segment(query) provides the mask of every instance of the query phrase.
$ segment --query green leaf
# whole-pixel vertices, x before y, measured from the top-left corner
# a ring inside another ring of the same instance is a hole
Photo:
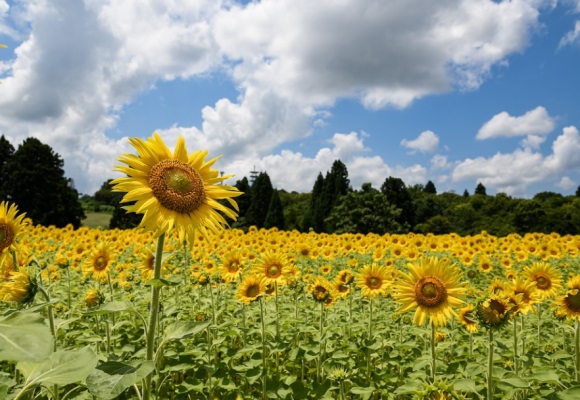
[[[155,369],[152,361],[147,361],[134,366],[114,361],[110,361],[99,365],[87,378],[86,383],[89,390],[93,395],[100,399],[112,399],[116,398],[120,395],[128,388],[134,384],[142,380]]]
[[[463,392],[476,393],[478,390],[474,381],[470,379],[457,379],[453,384],[455,390],[458,391]]]
[[[516,388],[520,389],[529,388],[530,386],[527,380],[517,377],[512,377],[510,378],[506,378],[502,379],[498,382],[498,386],[507,386],[512,388]]]
[[[532,374],[527,378],[530,380],[537,381],[541,383],[559,384],[557,383],[561,382],[559,381],[559,377],[557,373],[553,371],[542,371],[544,372],[540,372]]]
[[[53,345],[53,339],[49,329],[40,315],[36,314],[21,312],[16,312],[0,319],[0,360],[21,361],[34,361],[36,362],[44,360],[51,354]]]
[[[164,340],[175,340],[193,336],[207,328],[210,325],[211,321],[200,322],[182,321],[178,321],[169,325],[165,330],[165,335]]]
[[[131,311],[131,312],[135,311],[134,305],[129,301],[114,301],[108,303],[102,304],[98,309],[86,312],[83,314],[90,316],[96,315],[100,315],[112,313],[126,311]]]
[[[561,392],[556,395],[562,400],[575,400],[580,398],[580,386],[575,386],[577,387],[572,387]]]
[[[144,283],[145,286],[153,286],[157,287],[170,286],[175,286],[179,285],[182,281],[177,277],[175,277],[171,279],[165,279],[161,278],[157,279],[151,279]]]
[[[81,381],[87,377],[97,364],[97,357],[89,347],[85,347],[77,350],[60,350],[52,354],[49,359],[41,362],[20,361],[16,366],[22,373],[26,379],[25,388],[40,384],[52,384],[65,385]]]

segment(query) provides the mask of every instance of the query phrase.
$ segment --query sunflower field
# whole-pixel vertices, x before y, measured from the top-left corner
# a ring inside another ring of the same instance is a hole
[[[580,399],[580,236],[535,234],[496,237],[483,232],[475,236],[402,234],[324,234],[251,228],[247,231],[227,228],[226,218],[236,220],[238,190],[226,184],[203,150],[189,154],[181,137],[172,153],[156,133],[147,140],[130,139],[138,154],[123,154],[116,169],[126,176],[113,180],[114,191],[123,192],[127,210],[142,215],[140,228],[130,230],[46,227],[34,224],[15,204],[0,202],[0,400],[194,399]]]
[[[197,235],[191,248],[175,235],[168,236],[162,251],[162,278],[152,279],[155,239],[153,233],[140,230],[55,229],[38,226],[29,228],[16,247],[18,270],[4,277],[0,341],[0,399],[141,399],[146,376],[151,376],[151,396],[160,399],[242,399],[267,398],[292,399],[351,399],[486,398],[489,382],[493,398],[578,398],[578,320],[580,305],[578,267],[579,237],[538,234],[497,238],[484,233],[473,237],[414,235],[332,235],[264,230],[225,230],[218,235]],[[152,361],[146,361],[147,319],[153,286],[161,288],[156,350]],[[11,257],[4,257],[4,271],[14,271]]]

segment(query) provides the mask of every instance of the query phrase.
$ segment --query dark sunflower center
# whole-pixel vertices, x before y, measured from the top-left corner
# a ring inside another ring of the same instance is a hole
[[[237,261],[233,261],[229,263],[228,268],[229,272],[237,272],[239,270],[240,266],[238,262]]]
[[[281,267],[277,264],[270,264],[266,269],[266,273],[267,277],[271,278],[275,278],[281,275]]]
[[[490,311],[493,315],[498,317],[498,319],[501,318],[506,311],[506,308],[504,304],[499,301],[492,299],[490,302],[488,307]]]
[[[0,223],[0,252],[5,249],[12,245],[14,238],[14,233],[13,231],[9,225],[5,223]]]
[[[447,292],[444,284],[435,276],[421,278],[415,285],[415,299],[419,305],[427,307],[437,307],[447,300]]]
[[[371,289],[377,289],[381,287],[382,283],[382,279],[379,279],[381,278],[374,276],[370,276],[372,277],[368,277],[366,281],[367,286]]]
[[[319,301],[324,301],[329,295],[329,293],[327,289],[321,285],[316,285],[313,290],[312,293],[314,298]]]
[[[258,296],[259,292],[259,286],[257,285],[251,285],[247,288],[246,293],[246,297],[253,298]]]
[[[98,271],[102,271],[106,268],[108,263],[108,259],[104,256],[98,256],[94,261],[93,266],[94,264],[94,269]]]
[[[149,177],[149,183],[154,195],[165,208],[181,213],[190,213],[199,208],[205,199],[205,192],[203,180],[197,171],[187,164],[177,160],[163,160],[152,167]]]
[[[542,275],[541,275],[536,278],[536,285],[538,289],[543,290],[548,290],[551,286],[551,281],[548,276]]]
[[[580,313],[580,292],[578,289],[575,294],[571,294],[570,291],[564,298],[564,302],[569,310],[575,313]]]

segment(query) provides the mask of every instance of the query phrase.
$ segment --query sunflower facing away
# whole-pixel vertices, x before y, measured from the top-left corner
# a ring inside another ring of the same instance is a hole
[[[446,324],[447,320],[457,315],[452,307],[456,307],[464,303],[461,299],[465,294],[465,284],[460,282],[461,274],[459,270],[446,259],[440,259],[433,257],[424,257],[417,262],[408,264],[409,274],[401,272],[400,277],[396,285],[396,292],[394,296],[401,306],[398,310],[399,313],[404,313],[415,309],[413,322],[417,325],[423,325],[428,317],[433,326],[441,326]]]
[[[11,272],[8,279],[0,284],[0,300],[7,302],[16,302],[24,304],[33,301],[38,289],[36,279],[31,277],[26,268],[22,268],[19,272]]]
[[[505,296],[493,294],[491,296],[479,302],[476,308],[476,314],[480,323],[489,329],[497,329],[504,325],[512,315],[512,306],[509,301]]]
[[[218,184],[233,175],[219,176],[219,171],[211,168],[219,157],[206,161],[207,151],[197,151],[188,155],[183,137],[179,137],[173,154],[168,148],[156,132],[147,141],[137,138],[128,139],[136,149],[139,155],[125,154],[117,159],[128,166],[116,166],[114,170],[127,174],[127,177],[118,178],[112,181],[114,192],[126,192],[121,202],[136,202],[132,205],[127,207],[127,211],[143,214],[140,226],[150,231],[154,231],[156,236],[171,231],[174,227],[178,232],[181,240],[187,238],[192,245],[197,229],[205,236],[208,230],[216,232],[228,224],[220,212],[235,221],[238,214],[218,201],[225,200],[238,211],[238,205],[232,198],[243,194],[234,187]]]
[[[355,283],[361,290],[362,297],[373,298],[378,296],[387,294],[390,283],[389,279],[390,275],[386,266],[380,266],[374,263],[371,265],[365,265],[361,271],[356,274]]]

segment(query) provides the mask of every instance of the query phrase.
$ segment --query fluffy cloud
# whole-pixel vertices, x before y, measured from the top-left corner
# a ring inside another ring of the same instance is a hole
[[[428,130],[421,133],[416,139],[412,140],[408,140],[404,139],[401,141],[401,145],[410,149],[414,151],[419,151],[425,153],[430,152],[428,153],[434,152],[437,150],[439,143],[439,137],[433,132]]]
[[[539,106],[534,109],[525,113],[524,115],[515,117],[504,111],[494,116],[480,128],[476,137],[479,139],[487,139],[497,137],[509,137],[527,135],[544,135],[548,134],[554,129],[555,125],[554,119],[550,117],[547,111],[544,107]]]
[[[324,122],[318,111],[332,106],[341,97],[357,98],[367,108],[406,107],[418,98],[455,89],[476,89],[488,77],[492,67],[501,63],[510,55],[524,50],[538,24],[540,1],[517,0],[506,2],[466,0],[432,2],[400,0],[386,2],[382,0],[319,0],[280,0],[253,2],[243,5],[226,0],[173,1],[149,0],[85,0],[33,0],[7,9],[5,0],[0,0],[0,9],[17,22],[23,42],[15,50],[16,58],[9,63],[0,98],[0,131],[16,145],[31,134],[48,144],[64,157],[67,175],[73,178],[82,192],[91,193],[110,175],[115,151],[127,148],[125,139],[110,139],[104,133],[114,128],[124,107],[161,80],[186,79],[220,70],[229,75],[239,91],[238,99],[220,99],[202,110],[203,122],[199,127],[171,127],[166,130],[170,136],[182,132],[240,164],[266,158],[273,150],[310,134],[313,121]],[[365,176],[372,182],[373,175],[386,172],[382,159],[360,157],[352,159],[352,165],[369,163],[379,169],[368,168]],[[425,174],[419,167],[410,176]]]
[[[536,183],[574,173],[580,166],[580,135],[576,126],[564,127],[562,134],[558,136],[552,145],[552,153],[546,156],[529,148],[517,149],[512,153],[499,153],[489,158],[479,157],[462,161],[455,167],[452,173],[452,179],[456,182],[468,180],[476,180],[488,187],[493,187],[500,191],[516,195],[521,195],[525,193],[527,188]]]

